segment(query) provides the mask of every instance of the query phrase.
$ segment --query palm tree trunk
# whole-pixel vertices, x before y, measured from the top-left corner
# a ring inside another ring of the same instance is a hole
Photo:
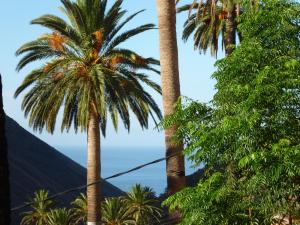
[[[100,180],[101,169],[100,152],[100,138],[99,119],[95,112],[90,114],[88,129],[88,149],[87,172],[87,183],[90,184]],[[101,183],[96,183],[98,184],[92,185],[87,187],[87,202],[88,206],[87,225],[100,225],[101,217]]]
[[[2,92],[2,88],[1,75],[0,76],[0,225],[9,225],[10,223],[10,193],[9,176],[8,159],[7,150],[7,146],[5,134],[5,114],[3,108]]]
[[[180,88],[178,64],[178,53],[176,33],[176,19],[175,0],[157,0],[159,34],[160,38],[160,54],[161,70],[162,90],[164,114],[165,117],[174,113],[175,111],[175,104],[180,96]],[[184,188],[186,184],[185,179],[185,171],[184,158],[182,154],[183,145],[174,143],[171,139],[177,129],[174,127],[165,130],[166,157],[178,152],[181,154],[171,158],[166,161],[167,185],[168,195],[171,195],[179,191]]]
[[[226,26],[226,30],[225,39],[226,37],[225,44],[225,52],[226,56],[230,55],[233,51],[236,44],[236,27],[237,25],[235,19],[235,7],[233,7],[233,9],[229,11],[227,15]]]

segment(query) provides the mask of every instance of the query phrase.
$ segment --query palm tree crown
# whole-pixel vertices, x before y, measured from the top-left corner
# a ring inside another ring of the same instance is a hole
[[[125,198],[119,197],[116,197],[112,198],[106,198],[102,205],[102,215],[103,213],[102,219],[102,223],[106,225],[134,225],[135,223],[134,218],[133,220],[132,216],[129,211],[129,208],[124,199]]]
[[[157,222],[159,222],[159,218],[161,217],[161,209],[156,206],[158,201],[155,198],[155,194],[152,189],[148,187],[144,187],[139,184],[135,184],[132,188],[127,194],[125,201],[129,208],[129,211],[131,215],[134,219],[136,225],[152,224],[156,221]]]
[[[117,0],[110,9],[106,10],[107,0],[78,0],[74,3],[69,0],[61,0],[63,6],[62,10],[67,16],[69,23],[55,15],[45,15],[32,21],[32,24],[38,24],[50,29],[53,33],[47,33],[35,40],[25,44],[17,51],[17,55],[26,53],[17,66],[17,70],[21,70],[27,64],[37,60],[46,60],[45,64],[28,74],[21,86],[17,90],[14,96],[18,96],[25,88],[32,87],[25,96],[22,105],[25,115],[29,115],[29,121],[33,128],[42,131],[45,126],[51,134],[54,130],[57,115],[61,106],[64,108],[61,129],[68,131],[73,124],[76,130],[80,128],[85,131],[88,125],[89,116],[92,111],[100,118],[102,132],[105,136],[105,131],[108,111],[116,129],[119,115],[127,129],[130,129],[129,107],[137,117],[142,127],[148,127],[148,115],[161,117],[160,110],[150,95],[143,89],[142,82],[160,93],[160,86],[148,79],[148,76],[140,71],[150,71],[159,72],[152,66],[159,65],[158,61],[152,58],[145,58],[130,50],[119,47],[123,42],[140,33],[154,28],[154,24],[147,24],[122,32],[122,28],[140,12],[136,13],[121,21],[126,11],[121,9],[122,0]]]
[[[23,217],[21,223],[21,225],[33,225],[31,224],[39,225],[45,225],[48,219],[48,215],[50,211],[55,205],[55,204],[52,200],[48,200],[49,194],[49,192],[45,190],[40,190],[34,193],[34,197],[29,201],[32,209],[33,210],[23,213]]]
[[[74,220],[72,215],[71,210],[69,210],[65,208],[59,208],[57,209],[51,210],[48,214],[47,219],[47,223],[44,225],[72,225],[77,224],[79,223],[74,223]]]
[[[241,12],[239,4],[240,0],[212,0],[200,1],[194,0],[193,3],[182,6],[177,9],[177,13],[178,12],[190,11],[189,16],[184,24],[184,28],[182,37],[184,41],[187,41],[189,37],[193,34],[194,44],[194,48],[200,51],[205,53],[209,48],[212,56],[216,56],[219,48],[219,37],[222,37],[222,49],[225,49],[226,53],[228,48],[236,44],[236,36],[239,35],[237,28],[237,22],[236,18]],[[233,40],[229,40],[230,37]]]
[[[72,212],[72,214],[74,218],[74,220],[76,224],[83,223],[87,221],[87,198],[85,194],[81,193],[80,194],[71,204],[73,205]]]

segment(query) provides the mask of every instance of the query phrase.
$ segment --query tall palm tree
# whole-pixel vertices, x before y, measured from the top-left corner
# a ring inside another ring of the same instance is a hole
[[[102,205],[102,211],[103,215],[102,219],[102,223],[106,225],[134,225],[135,223],[134,218],[133,220],[132,216],[129,211],[129,207],[126,203],[122,197],[115,197],[113,198],[106,198]]]
[[[155,222],[153,221],[159,222],[159,218],[161,217],[162,210],[156,206],[158,202],[154,197],[155,197],[155,195],[152,189],[147,187],[142,187],[142,186],[138,184],[132,187],[132,188],[127,194],[125,201],[129,208],[129,212],[132,217],[133,217],[135,222],[134,224],[137,225],[141,225],[152,224]]]
[[[33,197],[29,202],[32,209],[33,210],[23,213],[22,216],[21,225],[45,225],[47,221],[49,212],[55,205],[55,204],[52,200],[48,200],[49,194],[49,192],[45,190],[40,190],[36,192],[35,192]]]
[[[158,61],[152,58],[145,58],[128,49],[122,48],[120,44],[142,32],[155,28],[154,24],[146,24],[127,31],[120,32],[125,25],[141,12],[138,12],[121,21],[126,11],[121,9],[122,0],[118,0],[108,9],[106,0],[78,0],[74,2],[67,0],[61,0],[63,6],[62,10],[68,18],[68,22],[54,15],[45,15],[32,21],[33,24],[38,24],[51,29],[52,33],[48,33],[31,42],[24,45],[17,51],[17,55],[27,53],[20,61],[17,67],[18,71],[29,63],[40,59],[47,60],[44,65],[28,74],[23,83],[16,91],[16,97],[28,87],[31,87],[25,96],[22,105],[25,115],[29,117],[29,123],[36,130],[42,131],[45,127],[49,133],[53,133],[59,109],[63,107],[63,115],[61,129],[69,131],[73,124],[75,130],[87,131],[88,152],[87,169],[87,183],[90,184],[87,189],[88,214],[87,219],[89,224],[98,224],[100,220],[101,187],[99,182],[95,184],[100,178],[100,133],[105,134],[108,114],[110,114],[115,128],[117,129],[119,117],[122,121],[126,129],[130,129],[130,122],[129,109],[133,112],[143,128],[147,128],[149,115],[154,119],[156,114],[160,120],[161,116],[159,108],[153,99],[144,89],[142,84],[146,84],[160,93],[160,87],[149,79],[145,71],[159,72],[153,67],[159,65]]]
[[[10,224],[10,196],[9,175],[7,145],[5,133],[5,113],[3,108],[2,87],[1,74],[0,76],[0,185],[0,203],[1,201],[0,208],[0,224]]]
[[[57,208],[59,209],[54,209],[52,210],[48,213],[46,223],[43,225],[70,225],[79,224],[75,222],[74,223],[74,219],[71,210],[64,208]]]
[[[237,28],[238,23],[237,18],[241,14],[240,0],[213,0],[199,1],[195,0],[191,3],[178,8],[177,12],[189,11],[189,15],[184,25],[183,35],[182,36],[184,41],[187,41],[189,37],[193,34],[194,44],[194,48],[205,53],[210,48],[212,56],[216,56],[219,48],[219,37],[222,37],[222,46],[225,50],[225,54],[227,55],[231,54],[236,44],[236,40],[239,35]]]
[[[175,112],[175,105],[180,95],[179,69],[178,68],[178,51],[176,33],[176,20],[175,1],[156,0],[158,15],[158,22],[160,42],[160,52],[161,72],[162,88],[163,100],[164,116],[167,117]],[[166,160],[167,188],[169,195],[172,195],[185,187],[185,171],[184,158],[182,154],[183,146],[182,144],[175,143],[172,139],[176,131],[176,126],[171,128],[165,129],[165,134],[166,156],[170,156],[177,153],[180,154]]]
[[[74,219],[75,223],[77,224],[82,223],[86,223],[87,219],[87,199],[85,194],[81,193],[71,204],[73,205],[72,212]]]

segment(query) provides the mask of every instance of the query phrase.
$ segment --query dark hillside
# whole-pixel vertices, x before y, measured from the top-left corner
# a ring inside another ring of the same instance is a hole
[[[2,84],[1,75],[0,73],[0,186],[0,225],[6,225],[10,223],[10,201],[9,197],[10,195],[9,191],[10,191],[9,183],[8,158],[7,149],[7,145],[5,133],[5,114],[3,108],[2,88]]]
[[[79,186],[86,183],[86,169],[62,154],[24,129],[9,117],[6,117],[6,133],[8,145],[8,152],[10,168],[11,191],[12,207],[22,204],[38,189],[47,189],[52,194],[62,191],[75,186]],[[104,196],[117,196],[122,195],[122,191],[116,187],[107,182],[104,183],[103,192]],[[79,193],[75,193],[60,197],[59,201],[67,204]],[[19,224],[18,212],[12,215],[13,225]]]

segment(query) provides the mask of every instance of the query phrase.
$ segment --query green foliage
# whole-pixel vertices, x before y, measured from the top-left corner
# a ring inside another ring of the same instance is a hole
[[[131,225],[135,224],[135,222],[132,216],[129,211],[129,207],[125,201],[125,199],[121,197],[117,197],[119,198],[107,198],[102,204],[102,211],[101,209],[102,215],[102,223],[106,225],[112,225],[110,224],[117,225]]]
[[[158,221],[161,216],[161,209],[156,206],[158,202],[159,201],[155,200],[155,195],[152,189],[147,187],[143,187],[139,184],[135,184],[132,188],[127,194],[126,198],[124,200],[128,206],[129,208],[129,213],[135,221],[134,225],[140,225],[153,224],[154,221]]]
[[[174,125],[177,127],[175,136],[173,137],[173,141],[175,142],[179,141],[180,143],[183,139],[185,145],[189,147],[184,149],[185,155],[189,157],[189,159],[195,163],[195,166],[199,166],[202,161],[197,159],[193,154],[190,154],[190,149],[193,153],[197,146],[197,142],[200,136],[206,135],[208,128],[208,124],[209,122],[211,127],[212,125],[213,108],[208,104],[204,104],[185,97],[180,97],[176,105],[176,113],[172,115],[167,117],[160,123],[159,128],[170,127]]]
[[[144,187],[138,184],[133,186],[130,192],[128,192],[126,196],[106,198],[101,204],[102,222],[103,224],[112,225],[148,225],[159,222],[162,211],[159,207],[159,203],[152,189],[148,187]],[[54,208],[55,204],[52,200],[46,200],[49,196],[49,191],[41,190],[36,192],[34,196],[30,201],[33,210],[28,212],[23,213],[22,225],[73,225],[86,224],[87,218],[87,200],[86,195],[82,193],[72,202],[71,201],[72,208],[68,209],[64,208]]]
[[[168,199],[165,203],[172,209],[180,209],[183,214],[182,224],[212,224],[262,224],[281,223],[282,218],[288,216],[292,218],[299,217],[300,175],[300,76],[300,10],[299,3],[282,0],[264,0],[257,10],[250,10],[242,16],[242,22],[239,28],[243,36],[243,41],[229,57],[217,62],[217,71],[213,76],[217,81],[216,87],[217,91],[211,107],[193,102],[185,106],[181,104],[182,108],[172,117],[168,118],[166,125],[178,124],[179,128],[178,137],[184,137],[186,146],[185,153],[198,165],[203,161],[206,170],[197,187],[186,189]]]
[[[144,225],[153,224],[154,222],[158,222],[161,215],[162,210],[158,207],[159,205],[154,193],[151,188],[147,187],[143,187],[138,184],[132,187],[125,197],[113,198],[107,198],[102,204],[102,220],[104,224],[114,224],[119,225],[123,224]]]
[[[65,208],[58,208],[60,209],[55,209],[50,211],[48,214],[47,218],[47,222],[46,225],[74,225],[74,222],[73,217],[71,212],[72,211]]]
[[[87,198],[85,194],[81,193],[80,194],[71,204],[73,206],[72,210],[72,214],[74,218],[75,223],[78,224],[83,223],[87,221]]]
[[[32,24],[37,24],[50,29],[50,33],[45,34],[35,40],[27,43],[17,50],[16,55],[23,55],[17,67],[18,71],[29,63],[41,60],[45,62],[42,66],[34,70],[28,74],[21,85],[16,91],[15,96],[29,89],[23,100],[22,107],[26,116],[29,116],[29,123],[36,130],[42,131],[45,127],[51,134],[54,130],[59,109],[63,108],[63,115],[61,130],[68,130],[73,125],[76,131],[80,128],[83,132],[87,129],[90,112],[95,113],[101,121],[102,134],[105,135],[108,113],[111,117],[116,130],[118,125],[118,118],[120,117],[126,129],[130,130],[130,108],[137,118],[141,126],[147,128],[149,115],[155,120],[155,115],[161,120],[161,112],[151,95],[146,92],[143,85],[147,86],[161,94],[160,86],[148,78],[150,72],[159,73],[156,68],[159,64],[158,60],[143,57],[135,52],[120,46],[127,40],[141,33],[155,28],[154,24],[145,24],[129,30],[124,30],[124,26],[138,15],[141,11],[123,19],[126,11],[122,9],[122,0],[115,1],[109,9],[106,0],[79,0],[75,2],[68,0],[61,0],[63,5],[61,9],[69,20],[65,20],[54,15],[44,15],[32,21]]]
[[[51,200],[47,200],[49,196],[49,192],[45,190],[40,190],[36,192],[35,191],[33,198],[29,199],[30,207],[31,205],[32,210],[24,213],[22,214],[22,218],[21,225],[45,225],[48,218],[48,215],[50,211],[55,205],[55,203]]]

